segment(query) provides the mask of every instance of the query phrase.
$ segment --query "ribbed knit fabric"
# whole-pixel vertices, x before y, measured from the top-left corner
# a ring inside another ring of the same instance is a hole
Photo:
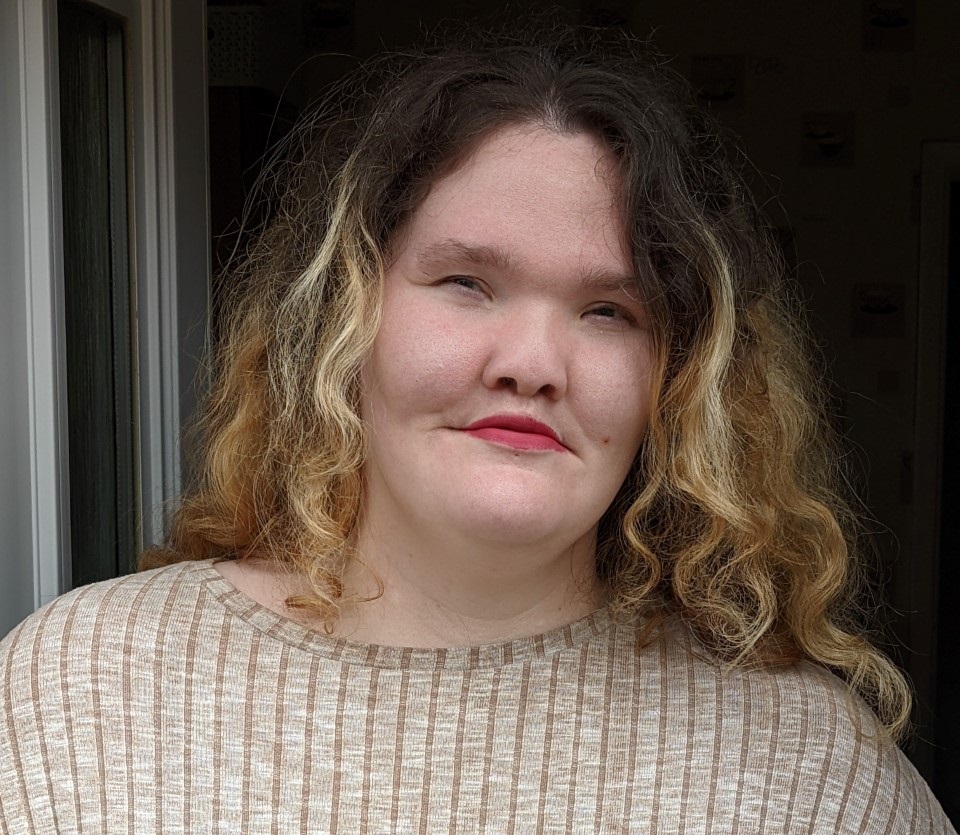
[[[953,833],[925,784],[897,748],[876,738],[871,716],[835,677],[809,664],[754,672],[722,668],[676,623],[642,649],[635,628],[615,624],[606,610],[542,636],[481,648],[433,650],[368,646],[337,640],[284,619],[235,590],[209,562],[190,562],[76,590],[34,614],[0,644],[0,829],[10,833],[204,833],[208,832],[425,833]]]

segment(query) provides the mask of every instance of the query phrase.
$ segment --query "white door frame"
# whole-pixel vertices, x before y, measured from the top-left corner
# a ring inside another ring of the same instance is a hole
[[[0,179],[0,277],[5,284],[0,301],[13,307],[2,312],[0,385],[10,396],[0,415],[0,463],[22,478],[0,485],[1,522],[0,559],[0,615],[0,637],[24,614],[70,588],[69,495],[64,331],[56,0],[18,0],[0,4]],[[206,125],[205,3],[194,0],[95,0],[96,4],[125,19],[130,147],[131,274],[135,277],[140,448],[139,473],[144,545],[162,540],[165,512],[180,490],[179,433],[195,402],[194,382],[207,328],[210,261]]]
[[[915,652],[908,657],[909,671],[916,690],[922,735],[930,740],[934,720],[932,709],[935,701],[938,589],[941,509],[940,505],[946,332],[947,272],[949,237],[950,181],[960,180],[960,142],[925,142],[922,147],[920,251],[919,255],[914,458],[914,553],[908,559],[909,595],[907,602],[910,630],[907,643]],[[919,770],[928,776],[932,773],[933,747],[926,745],[917,747],[914,758]]]

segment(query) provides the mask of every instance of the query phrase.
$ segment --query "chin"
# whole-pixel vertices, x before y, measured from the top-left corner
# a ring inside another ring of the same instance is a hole
[[[464,493],[455,488],[445,493],[446,516],[468,537],[475,537],[480,541],[501,543],[506,546],[534,546],[541,544],[577,541],[593,529],[606,507],[572,503],[571,498],[588,490],[582,483],[579,488],[568,479],[547,484],[540,473],[515,472],[508,478],[501,471],[496,479],[486,479],[479,473],[470,482],[470,488]]]
[[[558,506],[528,506],[499,504],[495,506],[472,506],[469,514],[460,515],[458,526],[466,538],[489,543],[499,544],[505,547],[526,547],[547,546],[556,547],[559,542],[575,542],[596,526],[586,521],[577,525],[577,518]]]

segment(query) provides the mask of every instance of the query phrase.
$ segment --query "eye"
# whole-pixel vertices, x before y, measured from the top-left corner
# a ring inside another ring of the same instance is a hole
[[[604,325],[614,325],[627,326],[636,324],[636,318],[626,310],[618,305],[607,303],[599,303],[585,312],[584,316],[595,320]]]
[[[453,287],[470,295],[487,295],[486,286],[478,279],[464,275],[453,275],[443,279],[439,284]]]

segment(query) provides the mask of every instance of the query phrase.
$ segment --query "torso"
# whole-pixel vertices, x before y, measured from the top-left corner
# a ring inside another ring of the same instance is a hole
[[[808,664],[754,671],[724,669],[680,625],[671,621],[653,642],[640,648],[638,627],[616,624],[608,609],[542,635],[481,647],[440,650],[367,645],[337,639],[281,616],[231,584],[228,571],[203,562],[182,564],[73,592],[36,615],[1,645],[3,691],[11,695],[0,718],[0,808],[10,832],[100,831],[531,832],[911,832],[932,821],[934,832],[952,831],[926,787],[895,747],[856,730],[876,731],[865,708],[832,675]]]

